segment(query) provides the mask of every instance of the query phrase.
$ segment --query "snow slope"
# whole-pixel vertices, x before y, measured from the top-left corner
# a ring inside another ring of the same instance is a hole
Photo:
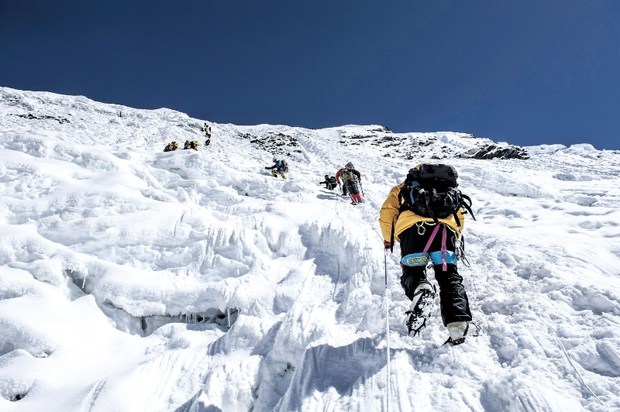
[[[530,159],[471,159],[466,155],[495,142],[461,133],[448,132],[395,134],[380,126],[346,126],[317,130],[275,125],[240,126],[212,123],[212,144],[197,151],[161,152],[167,142],[203,139],[200,129],[205,122],[168,109],[144,110],[95,102],[86,98],[0,88],[0,411],[370,411],[386,410],[497,411],[620,411],[620,152],[595,150],[591,145],[526,147]],[[461,265],[474,316],[483,333],[456,348],[441,346],[447,335],[438,314],[418,338],[407,336],[403,313],[409,306],[399,284],[398,250],[385,257],[377,223],[378,211],[390,188],[417,162],[443,159],[459,170],[462,189],[473,198],[477,221],[467,220],[466,251],[470,266]],[[366,203],[355,206],[317,183],[350,160],[362,173]],[[291,168],[288,180],[270,177],[265,169],[274,155],[287,159]],[[385,309],[389,312],[389,365]]]

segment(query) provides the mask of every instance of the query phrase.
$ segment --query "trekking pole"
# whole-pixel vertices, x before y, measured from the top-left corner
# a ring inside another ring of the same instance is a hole
[[[388,279],[387,262],[387,258],[388,250],[384,248],[384,262],[385,284],[385,298],[384,296],[385,303],[386,325],[386,334],[387,350],[386,354],[387,360],[386,383],[386,411],[389,412],[390,408],[390,382],[391,370],[390,341],[389,314],[388,289]]]

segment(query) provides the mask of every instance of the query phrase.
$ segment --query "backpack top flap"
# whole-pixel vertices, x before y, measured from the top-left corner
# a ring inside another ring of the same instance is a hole
[[[421,186],[427,189],[431,189],[434,188],[439,191],[446,191],[450,188],[454,188],[458,186],[458,175],[455,169],[451,166],[443,164],[420,164],[408,172],[407,179],[408,182],[415,181],[419,182]]]

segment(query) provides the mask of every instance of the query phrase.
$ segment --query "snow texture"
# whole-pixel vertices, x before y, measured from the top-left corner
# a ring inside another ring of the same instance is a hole
[[[145,110],[95,102],[83,97],[0,88],[0,397],[1,412],[46,411],[414,411],[620,411],[620,152],[595,150],[591,145],[518,147],[527,159],[472,159],[470,154],[492,146],[511,150],[515,147],[457,132],[393,133],[381,126],[345,126],[315,130],[276,125],[241,126],[209,122],[167,109]],[[409,305],[399,283],[399,250],[385,256],[378,226],[378,211],[390,188],[404,178],[408,169],[420,161],[444,161],[458,168],[462,190],[472,197],[477,221],[468,219],[465,232],[469,266],[459,265],[481,335],[455,347],[441,346],[448,336],[437,312],[419,337],[407,336],[404,313]],[[366,203],[357,205],[317,184],[350,160],[361,173]],[[204,140],[203,123],[213,126],[211,145],[194,150],[162,151],[169,141]],[[274,156],[288,160],[288,179],[274,178],[264,169]]]

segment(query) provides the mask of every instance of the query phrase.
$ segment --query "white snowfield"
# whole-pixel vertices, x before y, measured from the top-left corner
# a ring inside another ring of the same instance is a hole
[[[493,142],[462,133],[393,133],[380,126],[346,126],[317,130],[271,125],[241,126],[208,122],[166,109],[142,110],[91,101],[87,98],[0,88],[0,412],[269,411],[620,411],[620,152],[595,150],[591,145],[525,147],[530,159],[482,160],[458,156]],[[402,181],[409,168],[422,161],[445,162],[457,167],[462,191],[472,197],[476,222],[468,217],[465,229],[467,265],[459,264],[480,334],[455,347],[441,346],[448,336],[436,306],[434,316],[419,337],[407,336],[404,313],[409,305],[400,285],[399,248],[387,256],[387,291],[384,253],[377,212],[392,186]],[[350,160],[361,173],[366,202],[357,206],[318,183]],[[265,168],[275,157],[287,159],[291,169],[286,180],[272,177]],[[200,150],[162,151],[169,141],[201,140]],[[204,147],[204,121],[212,126],[211,146]],[[387,349],[386,302],[389,315],[389,354]]]

